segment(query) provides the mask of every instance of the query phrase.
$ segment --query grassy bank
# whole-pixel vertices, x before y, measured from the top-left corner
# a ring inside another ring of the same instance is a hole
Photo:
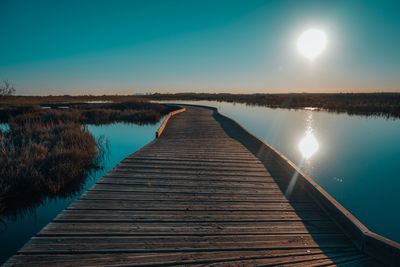
[[[63,102],[61,107],[56,103],[46,103],[46,107],[40,106],[44,103],[16,105],[7,104],[0,109],[0,121],[9,123],[9,130],[0,133],[0,216],[15,216],[17,209],[28,210],[35,204],[39,204],[46,198],[78,191],[85,178],[91,171],[101,167],[101,161],[103,153],[101,141],[94,138],[85,125],[90,124],[105,124],[117,122],[125,122],[141,124],[158,122],[162,117],[175,108],[164,105],[142,101],[135,102],[91,103],[73,102],[69,103]]]
[[[45,102],[26,101],[22,104],[18,101],[12,101],[6,104],[0,105],[0,122],[6,123],[20,115],[29,114],[36,116],[41,115],[42,119],[52,120],[56,119],[86,124],[104,124],[116,122],[126,122],[142,124],[147,123],[155,123],[159,121],[161,117],[174,109],[172,107],[160,104],[143,101],[128,102],[96,103],[69,102],[55,103],[48,103],[48,98]]]
[[[321,94],[310,94],[306,93],[300,94],[213,94],[201,93],[197,94],[193,93],[181,93],[179,94],[154,94],[145,96],[146,98],[154,100],[197,100],[222,101],[240,103],[251,105],[267,106],[273,108],[278,108],[301,109],[307,107],[312,107],[340,113],[344,113],[362,115],[372,115],[389,117],[400,118],[400,93],[353,93]]]
[[[19,106],[40,105],[44,105],[48,104],[52,105],[67,104],[81,103],[94,102],[102,102],[106,101],[118,103],[123,102],[142,102],[147,100],[139,96],[129,95],[104,95],[100,96],[86,95],[75,96],[67,95],[51,96],[53,95],[45,96],[19,96],[9,95],[7,96],[0,96],[0,107],[11,106]]]
[[[77,123],[71,122],[41,120],[40,115],[25,114],[19,116],[10,123],[10,130],[0,134],[0,213],[6,213],[10,211],[8,203],[15,202],[25,203],[26,199],[50,196],[58,194],[64,187],[73,181],[85,177],[88,172],[95,168],[99,168],[102,150],[98,142],[85,127]]]

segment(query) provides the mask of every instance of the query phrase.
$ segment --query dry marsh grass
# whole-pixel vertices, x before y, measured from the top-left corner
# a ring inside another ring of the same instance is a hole
[[[93,168],[99,167],[98,161],[101,150],[98,146],[98,142],[91,134],[86,127],[76,123],[66,122],[38,122],[36,119],[29,122],[11,122],[9,131],[0,134],[0,190],[2,198],[19,195],[36,193],[55,194],[64,186],[77,177],[80,177]]]
[[[101,160],[104,153],[101,140],[96,140],[85,125],[90,124],[105,124],[117,122],[125,122],[141,124],[154,123],[158,122],[162,116],[175,109],[174,107],[148,102],[140,101],[138,102],[103,103],[92,104],[84,103],[62,103],[67,108],[59,109],[55,103],[53,108],[47,109],[34,105],[25,105],[7,106],[0,110],[0,120],[9,124],[9,131],[0,131],[0,216],[15,216],[17,209],[27,210],[35,204],[40,204],[44,199],[72,192],[77,192],[85,179],[91,171],[101,167]]]

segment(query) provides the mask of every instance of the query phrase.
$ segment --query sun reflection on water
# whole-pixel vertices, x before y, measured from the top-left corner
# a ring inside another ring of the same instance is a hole
[[[313,126],[312,128],[313,120],[313,115],[312,111],[309,111],[306,121],[306,130],[303,137],[301,139],[298,144],[298,147],[302,155],[302,159],[297,164],[301,169],[307,173],[311,170],[311,163],[310,158],[318,152],[319,148],[319,144],[313,132]],[[291,195],[296,184],[299,173],[295,171],[285,192],[285,196],[289,198]]]
[[[319,149],[319,144],[313,132],[312,123],[312,112],[310,112],[307,119],[306,131],[303,137],[298,144],[298,147],[302,155],[305,159],[310,159]]]

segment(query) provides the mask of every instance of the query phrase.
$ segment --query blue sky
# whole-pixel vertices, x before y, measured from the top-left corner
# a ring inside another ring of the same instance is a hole
[[[61,0],[37,1],[0,0],[0,79],[7,79],[15,83],[18,94],[83,94],[165,92],[180,92],[184,91],[250,93],[259,92],[330,92],[369,91],[400,91],[400,1],[356,1],[352,0],[320,1],[250,1],[221,0],[181,1],[154,0],[138,1],[91,1]],[[324,30],[328,38],[327,49],[312,64],[296,51],[296,42],[299,35],[310,27]]]

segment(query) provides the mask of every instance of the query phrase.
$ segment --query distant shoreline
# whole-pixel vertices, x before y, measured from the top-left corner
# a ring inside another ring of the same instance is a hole
[[[155,101],[175,100],[184,101],[201,101],[199,100],[239,103],[250,105],[264,106],[272,108],[300,109],[311,108],[318,110],[355,115],[378,116],[389,118],[400,118],[400,93],[387,93],[296,93],[274,94],[240,94],[218,93],[186,93],[164,94],[158,93],[142,95],[79,95],[73,96],[69,95],[47,96],[6,96],[0,97],[0,111],[11,107],[32,106],[32,105],[45,107],[61,107],[65,105],[92,103],[128,102],[132,101],[136,102],[152,100]]]
[[[156,101],[169,100],[194,101],[201,101],[199,100],[238,103],[250,105],[264,106],[272,108],[300,109],[311,108],[318,110],[322,110],[339,113],[345,113],[353,115],[380,116],[390,118],[400,118],[400,93],[308,93],[272,94],[230,94],[220,93],[216,94],[204,93],[188,93],[166,94],[156,94],[147,95],[142,97]]]

